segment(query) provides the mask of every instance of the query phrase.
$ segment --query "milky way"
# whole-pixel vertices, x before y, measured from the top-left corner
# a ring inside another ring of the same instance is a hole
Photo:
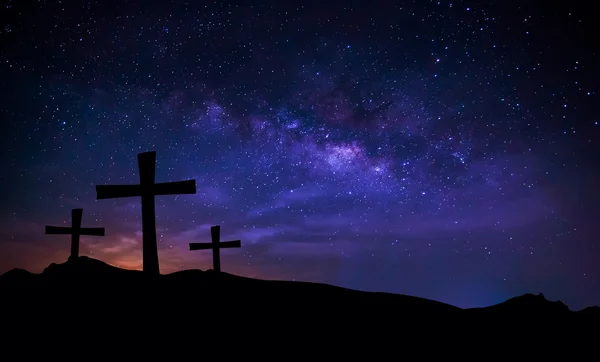
[[[542,292],[575,308],[600,303],[600,273],[595,221],[598,175],[592,163],[598,152],[597,55],[588,50],[592,45],[592,23],[585,8],[544,8],[504,1],[495,6],[458,1],[388,2],[376,7],[341,5],[298,5],[286,2],[249,6],[191,4],[176,6],[125,1],[107,8],[98,3],[41,1],[36,8],[8,1],[0,28],[0,80],[2,87],[3,158],[0,270],[21,267],[36,271],[69,255],[69,238],[43,235],[43,225],[69,223],[70,208],[83,207],[83,227],[105,226],[106,238],[82,237],[82,252],[126,268],[141,268],[141,210],[139,199],[96,200],[95,184],[139,183],[136,154],[154,149],[157,153],[156,182],[196,179],[198,194],[157,197],[157,223],[162,273],[188,268],[211,268],[209,251],[188,251],[188,242],[209,241],[209,226],[219,224],[224,238],[242,239],[242,248],[222,251],[223,270],[252,277],[319,281],[365,290],[388,291],[427,297],[465,307],[487,305],[527,292]]]

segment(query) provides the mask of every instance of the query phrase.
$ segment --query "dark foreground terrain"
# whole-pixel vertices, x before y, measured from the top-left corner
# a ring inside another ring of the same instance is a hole
[[[360,346],[372,340],[393,349],[396,343],[407,343],[408,339],[449,339],[490,338],[498,335],[505,339],[517,339],[526,344],[542,341],[553,344],[547,336],[561,339],[563,346],[569,340],[595,339],[599,335],[600,307],[591,307],[581,311],[571,311],[563,303],[546,300],[543,295],[527,294],[490,307],[474,309],[463,309],[435,301],[404,295],[364,292],[315,283],[258,280],[209,271],[189,270],[150,278],[138,271],[123,270],[91,258],[82,257],[62,264],[52,264],[38,275],[17,268],[0,276],[0,287],[2,323],[16,325],[24,329],[48,328],[57,324],[81,334],[81,338],[117,330],[135,337],[149,333],[155,336],[182,333],[209,334],[220,343],[235,338],[271,339],[276,338],[292,341],[316,338],[317,333],[327,339],[358,339]],[[234,335],[220,337],[221,333]]]

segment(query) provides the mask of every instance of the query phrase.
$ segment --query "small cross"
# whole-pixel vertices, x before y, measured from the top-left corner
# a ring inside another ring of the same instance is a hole
[[[49,226],[45,226],[45,234],[54,234],[71,235],[71,253],[69,259],[76,259],[79,255],[79,245],[80,235],[99,236],[105,236],[105,228],[81,228],[82,214],[83,209],[72,209],[72,227]]]
[[[239,240],[220,242],[220,226],[211,226],[211,233],[212,243],[190,243],[189,246],[191,251],[196,250],[200,250],[213,249],[213,268],[214,272],[221,273],[220,258],[220,249],[225,248],[241,248],[241,241]]]

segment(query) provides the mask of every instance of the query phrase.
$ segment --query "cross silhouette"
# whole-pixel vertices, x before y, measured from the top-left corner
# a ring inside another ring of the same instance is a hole
[[[140,184],[136,185],[96,185],[97,200],[103,199],[120,198],[137,196],[141,196],[142,212],[143,256],[143,272],[156,275],[160,274],[156,235],[155,206],[155,195],[196,194],[196,188],[195,180],[190,180],[175,182],[155,183],[156,152],[146,152],[138,154],[138,164],[140,176]]]
[[[83,210],[79,208],[77,209],[72,209],[72,227],[50,226],[45,226],[45,234],[54,234],[71,235],[71,251],[69,259],[76,259],[79,255],[79,247],[80,235],[97,236],[105,236],[105,228],[81,228],[82,214]]]
[[[241,247],[241,241],[239,240],[220,242],[220,226],[211,226],[211,233],[212,243],[190,243],[189,246],[191,251],[196,250],[202,250],[213,249],[213,268],[214,272],[221,273],[220,258],[220,249],[225,248],[237,248]]]

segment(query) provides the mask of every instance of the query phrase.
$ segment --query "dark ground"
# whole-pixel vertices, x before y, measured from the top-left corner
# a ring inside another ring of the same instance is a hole
[[[471,350],[471,341],[478,340],[505,348],[526,348],[543,342],[542,354],[556,348],[568,350],[573,343],[595,349],[600,324],[600,308],[594,307],[575,312],[560,302],[547,301],[542,295],[524,295],[490,307],[475,309],[463,309],[431,300],[395,294],[362,292],[316,283],[256,280],[223,273],[218,275],[211,271],[189,270],[150,278],[138,271],[123,270],[94,259],[80,257],[62,264],[52,264],[39,275],[16,269],[0,276],[0,287],[3,335],[19,343],[26,341],[14,332],[27,333],[37,330],[44,331],[38,337],[45,340],[64,339],[69,330],[74,337],[92,341],[123,334],[126,341],[161,340],[156,348],[172,338],[191,338],[191,342],[183,342],[182,349],[203,341],[215,346],[230,343],[240,346],[255,340],[265,343],[272,341],[295,345],[299,354],[319,345],[328,350],[341,343],[346,343],[344,354],[350,353],[348,347],[361,349],[378,344],[378,351],[414,348],[426,341],[446,342],[461,350]],[[426,348],[421,352],[442,353],[437,348]],[[138,353],[151,355],[153,350],[142,349]],[[229,352],[241,353],[240,347]]]

